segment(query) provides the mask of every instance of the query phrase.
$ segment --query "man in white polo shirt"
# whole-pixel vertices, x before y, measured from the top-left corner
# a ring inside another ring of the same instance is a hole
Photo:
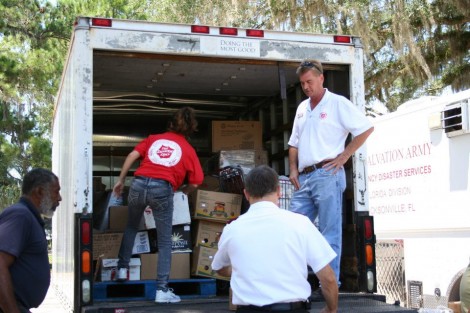
[[[309,308],[308,298],[311,294],[311,287],[308,281],[308,266],[310,266],[320,280],[326,305],[322,312],[327,313],[337,312],[338,288],[334,273],[329,264],[336,255],[327,242],[307,217],[278,208],[280,193],[278,174],[271,168],[263,164],[250,171],[246,177],[244,193],[250,204],[249,210],[234,221],[225,226],[218,244],[218,250],[212,263],[212,269],[222,276],[231,276],[230,282],[233,293],[232,303],[237,305],[237,312],[281,311],[296,312],[308,312]]]
[[[360,110],[344,97],[333,93],[323,87],[324,78],[322,64],[316,60],[306,60],[301,63],[297,70],[302,89],[308,98],[299,104],[294,121],[292,132],[289,142],[289,164],[290,170],[289,177],[296,190],[290,202],[289,210],[298,213],[308,216],[313,223],[318,216],[318,224],[319,230],[337,254],[331,265],[335,273],[339,286],[342,237],[342,198],[346,185],[344,165],[355,151],[364,143],[373,130],[372,124]],[[345,142],[350,133],[355,137],[345,146]]]

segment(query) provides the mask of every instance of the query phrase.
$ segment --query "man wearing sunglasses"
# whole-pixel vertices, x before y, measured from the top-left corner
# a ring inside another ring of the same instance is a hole
[[[336,257],[330,264],[334,271],[339,285],[342,236],[342,198],[346,185],[345,172],[343,166],[354,153],[366,140],[373,130],[372,124],[358,108],[350,101],[344,97],[333,93],[323,87],[324,77],[322,64],[316,60],[304,60],[296,70],[303,91],[308,98],[298,105],[289,144],[290,179],[296,190],[290,202],[290,210],[308,216],[313,223],[318,216],[318,228],[336,253]],[[350,133],[355,137],[345,146],[345,141]]]

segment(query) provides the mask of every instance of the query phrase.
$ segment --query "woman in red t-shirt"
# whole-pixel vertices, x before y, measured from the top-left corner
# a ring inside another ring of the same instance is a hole
[[[168,287],[168,283],[171,266],[171,246],[173,203],[173,193],[182,186],[186,178],[188,183],[181,190],[186,194],[197,188],[203,181],[203,172],[198,158],[194,149],[186,139],[198,128],[193,108],[185,107],[178,110],[171,119],[167,132],[160,134],[151,135],[138,144],[125,160],[118,180],[113,189],[115,196],[119,197],[123,190],[125,177],[133,163],[140,158],[141,162],[135,173],[130,188],[128,198],[128,223],[123,236],[119,253],[117,281],[126,281],[128,277],[128,269],[133,247],[139,224],[145,208],[148,206],[152,209],[157,231],[158,254],[157,275],[157,289],[155,301],[159,303],[174,302],[179,302],[180,298]]]

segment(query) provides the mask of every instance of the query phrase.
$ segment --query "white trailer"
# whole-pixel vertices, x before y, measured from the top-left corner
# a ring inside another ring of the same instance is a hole
[[[469,263],[470,257],[470,111],[470,89],[451,95],[444,95],[440,97],[426,97],[403,104],[397,111],[373,119],[375,130],[368,140],[368,181],[370,205],[370,213],[374,216],[377,241],[377,261],[378,289],[392,300],[399,300],[414,308],[436,308],[440,306],[447,306],[449,301],[458,301],[459,282],[463,271]]]

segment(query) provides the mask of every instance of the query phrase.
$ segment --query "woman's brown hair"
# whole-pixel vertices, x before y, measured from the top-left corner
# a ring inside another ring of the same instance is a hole
[[[197,130],[198,123],[195,117],[195,112],[193,108],[189,107],[183,107],[176,112],[169,123],[168,130],[174,132],[179,133],[187,137],[189,136]]]

